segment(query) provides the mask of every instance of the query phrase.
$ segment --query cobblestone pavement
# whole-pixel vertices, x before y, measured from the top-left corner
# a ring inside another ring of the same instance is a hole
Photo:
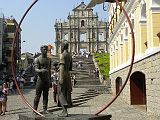
[[[108,103],[113,97],[111,94],[107,94],[99,93],[98,92],[94,90],[90,90],[86,88],[73,88],[72,98],[74,107],[69,108],[68,110],[69,114],[94,114],[100,110],[101,108],[102,107]],[[101,113],[102,114],[108,115],[112,115],[112,116],[111,120],[160,120],[160,116],[155,116],[151,114],[145,112],[145,110],[143,110],[134,106],[130,106],[125,103],[118,98],[111,106]],[[31,113],[30,109],[26,106],[18,94],[13,94],[9,96],[8,97],[7,111],[5,116],[0,116],[0,120],[18,120],[18,114],[23,113]],[[55,114],[59,114],[61,112],[61,108],[56,106],[54,102],[53,101],[52,95],[52,91],[50,88],[49,101],[49,111]],[[35,90],[33,89],[26,89],[22,91],[24,95],[31,105],[32,105],[34,97]],[[42,111],[42,100],[41,98],[38,111]]]

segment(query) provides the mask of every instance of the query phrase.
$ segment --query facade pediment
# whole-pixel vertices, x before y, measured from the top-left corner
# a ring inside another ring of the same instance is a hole
[[[81,3],[80,5],[73,9],[73,11],[82,10],[84,10],[86,6],[84,3]]]

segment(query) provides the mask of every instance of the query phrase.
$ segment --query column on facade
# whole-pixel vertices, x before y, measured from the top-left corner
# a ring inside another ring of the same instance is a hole
[[[56,45],[56,54],[58,54],[58,31],[56,31],[56,41],[55,39]]]
[[[121,9],[119,5],[117,7],[117,19],[119,19],[121,13]]]
[[[160,4],[158,1],[156,5],[156,2],[154,2],[156,0],[151,1],[153,2],[146,1],[147,2],[146,6],[147,10],[146,9],[147,19],[147,38],[148,42],[147,40],[148,49],[154,49],[152,48],[160,46],[160,42],[158,36],[157,38],[157,33],[160,32]]]
[[[105,52],[107,50],[106,45],[107,47],[106,39],[107,41],[106,36],[106,31],[104,29],[103,34],[103,43],[105,40],[105,44],[103,48],[104,48]],[[103,46],[103,44],[101,45]]]
[[[140,45],[141,47],[140,42],[140,34],[139,21],[139,16],[140,16],[138,12],[139,12],[138,9],[137,7],[136,11],[134,11],[133,15],[132,13],[133,16],[131,17],[135,17],[131,19],[134,21],[134,26],[135,40],[135,56],[139,56],[140,52]]]
[[[121,58],[122,64],[125,63],[125,56],[126,58],[125,54],[126,56],[125,51],[126,53],[125,48],[125,43],[124,45],[125,41],[124,43],[125,33],[125,24],[123,24],[121,29],[120,36],[119,35],[120,39],[119,37],[120,41],[121,48],[122,54],[121,52],[122,56]]]
[[[120,34],[118,34],[118,44],[119,48],[118,46],[119,52],[119,58],[118,56],[119,60],[119,64],[120,66],[123,62],[123,45],[122,47],[123,43],[122,45]]]
[[[71,35],[70,30],[68,30],[68,39],[69,47],[69,51],[72,52],[71,47],[71,42],[70,33]]]
[[[114,56],[113,43],[110,43],[110,47],[109,45],[110,49],[110,70],[113,70],[114,68]]]
[[[111,68],[112,71],[115,67],[115,59],[114,46],[113,41],[110,46],[111,56],[111,61],[110,62],[112,67]]]
[[[140,46],[141,44],[140,48],[140,52],[142,55],[145,51],[147,47],[147,29],[146,22],[141,22],[140,25]]]
[[[128,60],[130,60],[132,55],[132,40],[133,42],[132,37],[131,31],[128,36]]]
[[[114,39],[115,52],[115,69],[118,65],[118,48],[116,46],[116,40]]]
[[[120,48],[119,41],[119,36],[116,36],[116,40],[115,38],[116,42],[115,40],[116,45],[117,57],[117,66],[119,66],[121,62],[120,60],[121,60]]]
[[[147,33],[146,29],[147,31],[146,26],[146,4],[142,3],[141,2],[139,8],[138,6],[135,12],[135,21],[136,19],[135,23],[136,21],[135,25],[136,31],[135,31],[136,33],[136,37],[135,35],[136,39],[136,48],[139,55],[140,53],[140,55],[144,53],[146,49],[147,45],[147,35],[146,31]]]
[[[90,48],[90,28],[88,28],[87,33],[88,44],[88,48],[89,52],[91,52],[92,54],[92,52]]]
[[[127,63],[128,59],[128,33],[129,35],[128,30],[128,24],[126,21],[126,25],[124,31],[124,36],[122,45],[123,49],[123,63]]]
[[[90,35],[90,41],[89,45],[90,43],[90,48],[93,53],[93,38],[92,33],[93,35],[92,31],[93,33],[92,28],[91,26]]]
[[[157,13],[152,13],[152,17],[153,31],[153,40],[152,38],[153,42],[153,46],[155,47],[159,47],[160,45],[160,41],[158,37],[157,36],[157,35],[160,31],[160,6],[159,8],[159,12]]]
[[[119,43],[119,36],[117,36],[116,41],[118,52],[117,50],[118,54],[118,62],[117,60],[118,64],[117,62],[118,66],[121,64],[121,48],[119,47],[121,47]]]
[[[79,50],[79,38],[78,34],[79,36],[78,31],[76,28],[76,36],[75,34],[76,38],[76,42],[77,46],[76,44],[77,48],[76,52],[79,52],[80,48]]]
[[[113,69],[116,68],[116,58],[115,60],[116,56],[115,58],[116,53],[115,55],[115,49],[113,52]]]
[[[93,48],[94,52],[98,51],[96,49],[96,45],[97,47],[96,41],[98,38],[97,39],[97,34],[98,34],[96,30],[94,31],[95,33],[94,32],[95,36],[92,42],[93,42]]]
[[[58,27],[57,36],[57,44],[56,49],[57,47],[57,53],[61,53],[61,46],[60,48],[61,44],[60,42],[61,40],[60,41],[61,32],[60,34],[60,29]]]
[[[128,43],[127,38],[123,43],[123,57],[124,55],[123,59],[123,63],[127,63],[128,59]]]

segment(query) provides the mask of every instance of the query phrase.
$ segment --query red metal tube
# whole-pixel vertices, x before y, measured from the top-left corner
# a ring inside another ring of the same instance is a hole
[[[16,78],[15,71],[16,71],[15,67],[14,54],[14,49],[16,37],[20,28],[21,25],[24,19],[33,6],[39,1],[37,0],[35,0],[29,7],[24,14],[21,19],[16,29],[15,35],[12,43],[11,56],[11,64],[12,72],[14,80],[15,83],[19,94],[24,102],[25,102],[28,107],[37,114],[43,117],[46,117],[40,113],[33,108],[26,99],[19,88]]]
[[[118,0],[115,0],[116,2],[120,7],[123,11],[126,17],[129,24],[130,30],[131,28],[132,38],[132,55],[130,67],[127,77],[124,84],[123,85],[121,89],[113,99],[104,107],[95,114],[96,115],[98,115],[112,104],[118,97],[123,90],[128,81],[129,77],[131,73],[134,61],[135,49],[135,39],[133,30],[131,22],[129,17],[127,13],[123,7],[119,2]],[[45,117],[45,116],[40,113],[33,108],[27,101],[25,97],[23,95],[21,91],[18,86],[15,76],[16,76],[15,73],[15,67],[13,55],[14,55],[14,50],[15,40],[19,29],[25,17],[31,9],[38,1],[39,0],[35,0],[27,10],[24,14],[19,23],[17,28],[16,29],[15,36],[12,44],[11,57],[11,63],[12,71],[14,79],[18,92],[20,95],[22,99],[27,105],[30,109],[39,115]]]
[[[95,114],[96,115],[98,115],[111,105],[118,97],[121,93],[126,85],[129,79],[132,69],[134,61],[135,51],[135,39],[132,25],[129,17],[127,13],[123,7],[119,2],[118,0],[115,0],[116,2],[120,7],[123,11],[124,15],[125,15],[128,22],[129,26],[131,30],[132,36],[132,56],[130,66],[127,77],[126,78],[125,82],[120,90],[114,98],[104,107]]]

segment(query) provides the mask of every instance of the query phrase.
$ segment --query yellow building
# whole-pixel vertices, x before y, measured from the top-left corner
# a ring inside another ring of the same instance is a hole
[[[120,96],[126,102],[131,105],[141,106],[148,112],[160,115],[160,37],[160,0],[128,0],[121,3],[124,7],[128,14],[131,20],[135,37],[135,58],[133,68],[127,84]],[[132,41],[131,32],[126,18],[119,6],[116,5],[116,3],[110,3],[109,6],[109,37],[110,61],[110,75],[112,91],[114,94],[118,93],[125,81],[129,70],[131,61],[132,53]]]

